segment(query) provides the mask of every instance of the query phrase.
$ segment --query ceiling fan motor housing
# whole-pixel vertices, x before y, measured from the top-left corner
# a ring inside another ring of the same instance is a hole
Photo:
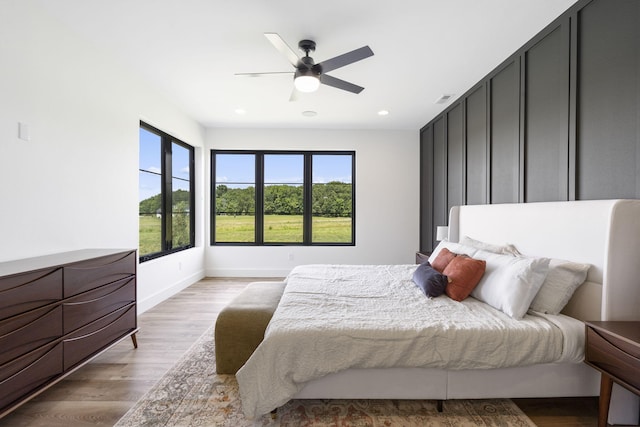
[[[303,76],[311,76],[316,78],[320,78],[319,77],[321,73],[316,70],[312,68],[299,67],[295,72],[294,75],[294,79]]]
[[[301,75],[312,75],[319,76],[322,72],[322,68],[320,64],[315,64],[314,59],[308,56],[300,58],[297,68],[298,71],[302,73]]]

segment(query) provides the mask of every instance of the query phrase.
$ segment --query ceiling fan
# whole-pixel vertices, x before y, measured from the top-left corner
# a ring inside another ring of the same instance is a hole
[[[326,73],[374,55],[368,45],[316,64],[309,53],[315,51],[316,43],[311,40],[301,40],[298,44],[299,49],[304,52],[304,56],[300,56],[290,48],[282,38],[276,33],[264,33],[265,36],[277,50],[281,52],[295,68],[295,72],[272,72],[250,73],[236,73],[237,76],[246,76],[255,77],[264,75],[283,74],[294,74],[294,88],[289,101],[297,100],[297,92],[315,92],[321,84],[358,94],[365,88],[331,76]]]

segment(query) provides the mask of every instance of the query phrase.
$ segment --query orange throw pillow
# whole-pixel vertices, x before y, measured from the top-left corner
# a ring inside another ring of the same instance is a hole
[[[432,267],[439,272],[442,273],[446,267],[457,255],[456,253],[452,253],[446,248],[442,248],[440,252],[439,252],[437,256],[431,264]]]
[[[486,266],[486,261],[474,259],[466,256],[455,256],[449,263],[442,273],[448,277],[448,283],[445,289],[445,293],[451,298],[457,301],[461,301],[468,297],[469,295],[477,285],[485,272]]]

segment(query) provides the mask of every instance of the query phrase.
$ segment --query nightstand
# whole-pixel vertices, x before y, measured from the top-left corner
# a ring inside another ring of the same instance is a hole
[[[640,396],[640,321],[596,321],[586,322],[585,362],[601,372],[601,381],[599,407],[599,418],[598,423],[599,427],[605,427],[607,423],[613,381],[634,393]]]
[[[431,253],[423,252],[418,251],[417,253],[416,251],[416,264],[421,264],[428,260],[429,257]]]

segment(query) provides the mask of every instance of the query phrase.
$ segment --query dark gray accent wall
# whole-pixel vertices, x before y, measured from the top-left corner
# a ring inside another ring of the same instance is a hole
[[[463,171],[464,161],[463,157],[464,151],[462,105],[458,104],[448,111],[447,116],[447,199],[447,213],[452,206],[464,204],[463,192],[464,194]]]
[[[433,223],[433,163],[433,131],[431,125],[422,131],[420,137],[420,186],[421,190],[420,205],[420,218],[422,218],[420,228],[420,241],[432,243],[434,239],[432,227],[427,225]]]
[[[520,113],[519,102],[519,95],[520,63],[519,58],[515,58],[489,79],[490,97],[489,125],[490,129],[490,203],[497,203],[518,202],[519,176],[519,119]]]
[[[638,126],[639,120],[640,42],[640,1],[610,1],[601,0],[592,2],[578,12],[578,30],[579,44],[578,57],[578,116],[577,199],[596,199],[616,197],[627,198],[640,198],[639,172],[640,156]]]
[[[568,177],[569,59],[569,34],[567,22],[563,21],[564,25],[559,25],[545,35],[525,53],[525,121],[524,143],[525,147],[524,198],[525,202],[568,200]]]
[[[428,226],[433,230],[432,235],[432,240],[429,244],[431,248],[435,242],[435,227],[439,225],[444,225],[448,223],[447,196],[447,146],[445,136],[445,118],[440,118],[433,121],[433,194],[432,205],[433,207],[432,224]]]
[[[421,188],[421,251],[433,249],[436,226],[446,224],[448,208],[458,204],[473,204],[626,198],[640,198],[640,0],[581,0],[508,58],[421,130],[421,162],[422,174],[432,175],[432,181]]]
[[[482,85],[471,92],[465,101],[466,109],[465,119],[466,137],[466,155],[464,160],[466,167],[466,174],[465,178],[466,190],[466,204],[485,204],[488,200],[488,169],[487,132],[488,128],[486,120],[487,114],[487,108],[486,85]]]

